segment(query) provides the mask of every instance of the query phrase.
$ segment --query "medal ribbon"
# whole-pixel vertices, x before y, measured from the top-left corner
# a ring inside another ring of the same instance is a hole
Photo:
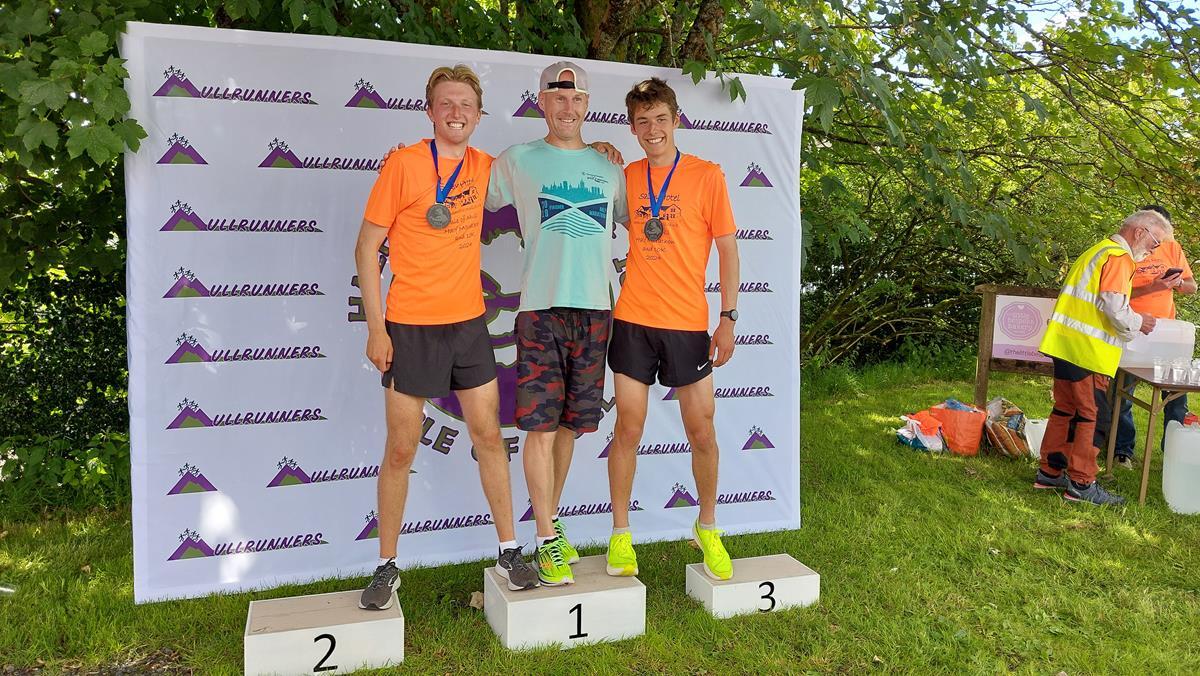
[[[677,148],[674,162],[656,198],[656,193],[653,187],[651,179],[651,172],[649,161],[647,163],[647,175],[648,195],[652,217],[657,218],[667,195],[668,187],[674,172],[680,160],[681,154]]]
[[[438,159],[438,153],[435,140],[431,140],[430,145],[435,171],[437,178],[437,186],[435,199],[438,204],[442,204],[448,196],[465,162],[466,152],[451,175],[447,180],[443,188],[442,180],[440,175]]]

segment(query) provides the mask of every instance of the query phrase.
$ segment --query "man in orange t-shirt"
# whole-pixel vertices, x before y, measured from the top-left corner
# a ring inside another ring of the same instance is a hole
[[[1176,319],[1175,293],[1187,296],[1196,292],[1197,285],[1186,255],[1177,241],[1173,239],[1164,242],[1138,263],[1132,281],[1131,307],[1135,312],[1149,314],[1158,319]],[[1122,399],[1116,434],[1115,463],[1121,467],[1132,470],[1135,453],[1136,430],[1132,412],[1132,402],[1128,399]],[[1164,428],[1172,419],[1182,423],[1188,412],[1186,394],[1167,403],[1163,410]],[[1097,446],[1104,449],[1111,411],[1111,404],[1107,396],[1099,402],[1102,410],[1098,411]],[[1169,211],[1158,205],[1148,205],[1141,209],[1155,211],[1170,221]],[[1129,390],[1136,384],[1132,378],[1124,378],[1119,386]]]
[[[378,479],[379,564],[359,603],[363,609],[386,609],[400,580],[394,560],[402,524],[410,471],[423,430],[425,399],[457,395],[476,454],[480,476],[500,543],[496,569],[513,590],[538,586],[537,572],[524,561],[515,539],[508,457],[499,429],[499,399],[494,356],[486,320],[480,272],[480,235],[492,157],[467,145],[482,116],[482,93],[478,77],[466,65],[434,69],[426,86],[427,115],[433,124],[434,137],[390,154],[368,200],[354,253],[368,330],[366,355],[382,374],[387,430],[385,453]],[[377,251],[387,239],[393,276],[383,312]]]
[[[654,78],[635,85],[625,98],[632,131],[647,156],[625,168],[629,214],[629,251],[626,275],[614,313],[608,360],[614,375],[617,417],[608,463],[614,529],[609,543],[607,571],[611,576],[637,575],[628,511],[636,463],[636,453],[645,422],[649,387],[656,378],[665,386],[675,388],[685,432],[692,448],[692,467],[699,497],[699,516],[693,526],[693,537],[703,551],[705,573],[717,580],[732,577],[732,564],[715,527],[718,454],[713,418],[715,410],[712,368],[726,363],[733,356],[739,271],[734,221],[724,175],[718,165],[678,151],[673,136],[680,120],[675,93],[662,79]],[[708,337],[709,310],[705,294],[705,271],[714,241],[719,256],[722,304],[719,324],[712,337]]]

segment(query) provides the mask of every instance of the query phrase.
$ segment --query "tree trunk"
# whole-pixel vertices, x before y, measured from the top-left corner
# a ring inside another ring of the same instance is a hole
[[[720,0],[702,0],[695,20],[678,55],[682,61],[693,60],[708,63],[709,57],[704,36],[709,35],[714,41],[720,34],[725,16],[725,11]]]

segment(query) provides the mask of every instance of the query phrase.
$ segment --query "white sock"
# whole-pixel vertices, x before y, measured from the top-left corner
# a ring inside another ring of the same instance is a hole
[[[705,530],[712,530],[716,528],[715,521],[714,519],[714,523],[707,524],[702,522],[698,521],[698,525],[700,529]]]
[[[395,557],[380,557],[378,561],[377,566],[384,565],[390,561],[394,562]]]
[[[553,536],[544,537],[540,536],[537,536],[537,543],[539,547],[556,538],[558,536]]]
[[[629,527],[614,527],[612,531],[613,535],[626,534],[631,532]]]
[[[499,542],[499,550],[502,554],[506,550],[516,548],[518,547],[518,543],[514,540]]]

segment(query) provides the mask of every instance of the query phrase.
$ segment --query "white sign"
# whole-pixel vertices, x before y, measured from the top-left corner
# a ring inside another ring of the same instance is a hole
[[[128,210],[128,324],[136,601],[140,602],[365,573],[377,559],[375,482],[385,437],[380,375],[363,356],[366,334],[351,252],[380,157],[395,142],[414,143],[432,132],[423,109],[425,80],[433,67],[464,62],[481,75],[486,113],[471,143],[492,154],[547,133],[531,92],[551,57],[340,38],[131,23],[121,41],[134,117],[150,135],[125,161]],[[634,83],[651,75],[663,76],[677,91],[685,122],[676,137],[681,149],[722,165],[738,225],[742,278],[737,355],[715,375],[721,465],[719,521],[731,533],[797,528],[800,522],[798,337],[800,262],[799,158],[803,97],[784,79],[742,75],[749,99],[731,103],[714,78],[696,85],[676,70],[580,60],[590,77],[591,101],[584,139],[612,141],[630,161],[642,156],[625,118],[624,95]],[[431,401],[410,487],[398,562],[403,566],[438,564],[495,556],[496,538],[457,401]],[[638,540],[686,538],[697,511],[689,447],[671,390],[653,387],[630,517]],[[523,440],[513,423],[515,377],[513,327],[518,300],[520,261],[515,214],[510,210],[487,216],[483,233],[484,290],[501,386],[503,435],[513,454]],[[560,510],[574,542],[602,541],[611,530],[605,458],[616,411],[607,412],[598,432],[580,437]],[[518,539],[529,544],[535,534],[518,454],[511,463]],[[614,244],[611,286],[619,294],[627,244],[622,230]],[[719,281],[715,254],[707,272],[710,287]],[[708,293],[714,327],[720,295]],[[611,374],[605,397],[611,407]]]
[[[997,295],[996,300],[992,353],[992,358],[1025,361],[1050,363],[1050,359],[1040,353],[1038,349],[1057,299],[1019,296]]]

